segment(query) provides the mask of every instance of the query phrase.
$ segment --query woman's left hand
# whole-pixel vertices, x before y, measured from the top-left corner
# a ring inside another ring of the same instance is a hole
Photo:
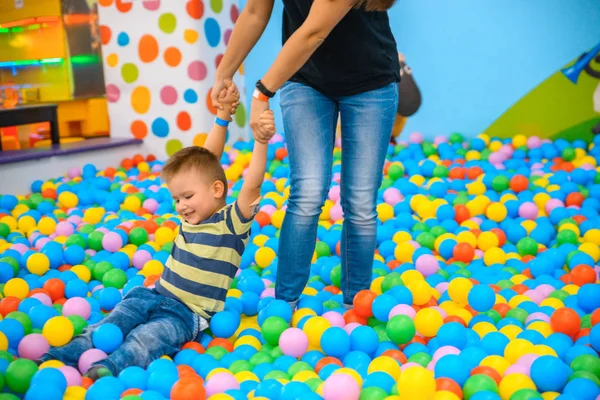
[[[263,112],[269,109],[269,103],[257,99],[253,97],[252,99],[250,115],[250,127],[254,136],[255,140],[262,143],[266,143],[272,135],[264,131],[264,129],[260,123],[260,118]]]

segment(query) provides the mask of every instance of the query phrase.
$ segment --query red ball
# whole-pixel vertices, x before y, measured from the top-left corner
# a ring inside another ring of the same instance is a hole
[[[559,332],[565,334],[570,337],[575,337],[579,333],[581,326],[581,320],[577,312],[572,309],[566,307],[557,309],[552,315],[550,319],[550,325],[554,332]]]

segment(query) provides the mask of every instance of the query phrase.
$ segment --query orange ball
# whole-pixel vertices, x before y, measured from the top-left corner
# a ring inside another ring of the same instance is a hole
[[[121,398],[128,396],[136,396],[142,393],[143,391],[143,390],[136,388],[131,388],[126,390],[121,394]]]
[[[446,324],[452,322],[456,322],[462,325],[466,328],[467,326],[466,322],[460,317],[458,316],[452,315],[444,318],[443,323]]]
[[[460,224],[461,223],[467,220],[471,217],[470,212],[467,207],[461,204],[454,206],[455,214],[455,221]]]
[[[202,378],[198,376],[198,375],[193,368],[188,365],[182,364],[181,364],[177,366],[178,374],[179,378],[181,379],[187,377],[194,377],[202,379]]]
[[[366,318],[373,317],[372,306],[373,302],[377,296],[377,294],[370,290],[362,290],[358,292],[354,298],[353,304],[355,313],[359,316]]]
[[[474,180],[479,176],[483,174],[483,172],[482,168],[478,167],[472,167],[468,169],[467,175],[470,180]]]
[[[355,311],[352,308],[344,313],[344,319],[346,324],[348,324],[354,322],[358,323],[362,325],[367,325],[367,319],[368,318],[357,315]]]
[[[453,258],[457,261],[468,263],[472,261],[474,257],[475,252],[473,247],[468,243],[462,242],[464,243],[459,243],[454,247],[453,252]]]
[[[65,296],[65,283],[61,279],[55,278],[51,278],[44,283],[43,287],[48,293],[50,297],[53,302]]]
[[[341,361],[334,357],[328,356],[319,360],[315,366],[315,372],[318,373],[321,369],[327,365],[334,364],[343,367],[343,365]]]
[[[591,315],[591,325],[594,326],[599,323],[600,323],[600,308],[597,308]]]
[[[582,286],[588,283],[595,283],[596,279],[596,274],[595,269],[588,265],[578,265],[572,269],[570,273],[571,277],[571,282],[578,286]]]
[[[499,242],[498,247],[502,247],[506,242],[507,238],[505,232],[502,230],[498,228],[494,228],[490,230],[498,237]]]
[[[449,178],[453,180],[461,179],[459,180],[461,180],[465,178],[466,170],[463,168],[459,167],[455,167],[449,170]]]
[[[475,375],[480,374],[486,375],[490,377],[499,385],[501,380],[502,380],[502,376],[499,373],[499,372],[492,368],[487,366],[478,366],[471,370],[471,376]]]
[[[202,379],[198,377],[186,376],[177,381],[173,386],[170,393],[170,398],[174,400],[206,400],[206,392],[203,383],[204,383]]]
[[[261,228],[271,223],[271,219],[270,215],[265,212],[261,211],[257,213],[254,219],[257,221]]]
[[[576,206],[580,207],[584,199],[583,195],[581,193],[577,192],[573,192],[568,194],[565,200],[565,204],[567,207],[570,206]]]
[[[19,306],[21,300],[19,298],[11,296],[8,296],[0,301],[0,313],[4,317],[10,313],[18,310],[18,306]]]
[[[407,358],[402,351],[393,349],[389,349],[382,353],[382,356],[386,356],[390,357],[394,359],[398,362],[403,365],[407,362]]]
[[[510,189],[514,191],[515,192],[521,192],[527,189],[529,185],[529,181],[526,176],[520,175],[514,175],[510,180],[509,185]]]
[[[554,332],[559,332],[571,337],[575,337],[579,333],[581,326],[581,320],[577,312],[569,308],[566,307],[555,310],[550,319],[550,323],[551,327]]]
[[[448,391],[453,393],[459,398],[463,398],[463,393],[461,388],[458,383],[453,380],[449,378],[435,378],[436,386],[436,391]]]
[[[233,344],[226,339],[222,338],[215,338],[209,343],[208,348],[214,347],[215,346],[219,346],[225,348],[228,352],[232,352],[233,350]]]
[[[195,351],[199,354],[203,354],[205,352],[205,348],[200,343],[196,342],[188,342],[182,347],[182,351],[184,349],[191,349]]]

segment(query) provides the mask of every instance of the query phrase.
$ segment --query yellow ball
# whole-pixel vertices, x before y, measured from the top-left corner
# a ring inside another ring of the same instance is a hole
[[[64,394],[63,400],[84,400],[85,398],[86,393],[86,389],[81,386],[68,386]]]
[[[249,371],[240,371],[234,375],[237,381],[240,383],[247,381],[252,381],[259,382],[259,380],[257,376],[253,373]]]
[[[409,289],[413,296],[413,303],[416,305],[424,305],[430,300],[431,296],[430,286],[426,281],[421,279],[422,280],[412,280],[405,286]]]
[[[159,227],[155,232],[155,237],[154,241],[160,246],[164,245],[164,244],[172,242],[175,238],[175,232],[171,229],[167,227]]]
[[[29,272],[36,275],[41,276],[47,272],[50,268],[50,262],[48,258],[45,254],[41,253],[34,253],[27,259],[26,266]]]
[[[386,203],[380,203],[377,207],[377,211],[379,219],[383,222],[385,222],[390,219],[394,217],[394,208],[390,205]]]
[[[437,310],[429,308],[425,308],[418,311],[415,317],[415,327],[417,331],[421,334],[426,337],[432,337],[436,335],[439,329],[443,323],[443,317]]]
[[[97,207],[95,208],[90,208],[85,211],[82,220],[90,224],[95,224],[99,223],[102,219],[105,213],[105,209],[101,207]]]
[[[419,217],[420,217],[424,220],[429,218],[433,218],[435,215],[435,208],[432,202],[428,201],[426,201],[417,205],[417,211],[416,211]]]
[[[44,325],[42,332],[43,335],[47,340],[50,345],[56,347],[63,346],[69,342],[73,336],[74,332],[74,326],[68,318],[60,316],[50,318]]]
[[[554,333],[552,329],[550,324],[544,321],[535,321],[531,323],[527,326],[528,331],[529,330],[534,330],[538,332],[544,336],[546,338],[553,333]]]
[[[234,398],[227,394],[223,393],[216,393],[207,398],[207,400],[234,400]]]
[[[71,192],[66,191],[59,194],[57,199],[59,204],[61,208],[65,208],[68,209],[76,207],[78,205],[79,201],[78,197],[73,193]]]
[[[398,244],[399,243],[407,242],[412,240],[412,237],[410,233],[405,231],[399,231],[394,234],[392,241]]]
[[[493,247],[484,252],[484,262],[487,267],[494,264],[505,264],[506,260],[507,260],[507,256],[503,249],[497,247]]]
[[[600,258],[600,248],[599,246],[594,244],[595,243],[586,242],[588,243],[584,243],[579,246],[579,250],[589,255],[596,262],[598,262]]]
[[[488,322],[483,321],[475,324],[472,329],[482,338],[486,336],[488,333],[497,331],[497,328],[492,324]]]
[[[47,217],[42,217],[38,223],[38,229],[42,235],[49,235],[53,233],[54,233],[57,224],[56,222],[53,218]]]
[[[36,222],[34,218],[28,215],[24,216],[23,216],[18,219],[18,229],[23,233],[27,233],[36,226]]]
[[[545,392],[541,394],[543,400],[553,400],[560,396],[560,393],[556,392]]]
[[[499,243],[499,240],[497,235],[492,232],[482,232],[479,236],[477,240],[477,245],[481,250],[485,251],[489,249],[494,247],[498,247]]]
[[[491,203],[486,210],[486,217],[491,220],[497,222],[501,222],[506,218],[507,214],[507,210],[503,203]]]
[[[472,232],[468,231],[461,231],[457,236],[457,241],[460,242],[464,242],[469,244],[473,247],[476,247],[477,243],[477,238]]]
[[[308,338],[309,344],[315,347],[319,347],[321,337],[327,328],[331,327],[331,324],[325,317],[315,316],[308,319],[304,325],[303,330]]]
[[[524,389],[529,389],[536,390],[536,387],[532,380],[527,375],[519,373],[514,373],[503,377],[500,382],[499,389],[499,393],[502,400],[509,400],[513,394],[519,390]]]
[[[91,277],[91,272],[86,266],[82,265],[75,265],[69,270],[72,272],[76,274],[78,278],[82,280],[87,283],[90,281]]]
[[[155,275],[160,275],[162,274],[164,270],[164,266],[160,261],[156,260],[148,260],[144,265],[141,271],[139,272],[145,277],[147,277]]]
[[[527,138],[525,135],[521,134],[518,134],[513,137],[512,144],[514,148],[522,147],[527,145]]]
[[[509,340],[515,340],[519,334],[523,331],[519,326],[513,325],[509,325],[505,326],[500,329],[500,333],[501,333],[506,336]]]
[[[257,350],[259,350],[261,346],[261,343],[259,339],[253,336],[249,335],[238,338],[237,340],[236,340],[234,345],[234,349],[240,346],[244,345],[248,345],[256,349]]]
[[[412,262],[412,256],[415,250],[414,246],[407,242],[403,242],[405,243],[399,243],[396,247],[394,252],[395,258],[399,261],[407,263],[408,262]]]
[[[433,400],[462,400],[457,395],[449,391],[448,391],[442,390],[444,391],[439,391],[435,393]]]
[[[137,197],[132,195],[128,195],[125,199],[121,207],[125,210],[132,212],[136,212],[140,209],[142,205],[142,201]]]
[[[0,350],[2,351],[6,351],[8,348],[9,347],[8,340],[5,334],[1,332],[0,333]]]
[[[401,372],[400,366],[398,362],[394,358],[386,356],[381,356],[372,360],[368,368],[368,373],[370,374],[374,372],[384,372],[391,376],[396,382],[400,376]]]
[[[280,229],[282,225],[285,215],[285,211],[283,210],[276,210],[271,216],[271,223],[275,228]]]
[[[382,283],[385,278],[386,277],[380,276],[382,277],[378,277],[372,280],[371,284],[370,289],[378,295],[382,294],[382,290],[381,287]]]
[[[43,363],[39,366],[39,369],[49,368],[53,368],[57,369],[65,365],[64,363],[58,360],[50,360]]]
[[[468,304],[468,294],[473,286],[472,282],[466,278],[460,277],[455,279],[451,280],[448,286],[448,293],[451,299],[455,302],[461,305],[465,305]]]
[[[255,261],[258,266],[262,268],[266,268],[272,263],[276,256],[276,254],[274,250],[268,247],[261,247],[256,251],[255,256]]]
[[[530,342],[524,339],[515,339],[510,342],[505,348],[504,352],[504,356],[508,361],[512,363],[516,363],[519,358],[526,354],[534,353],[534,345]]]
[[[4,295],[7,297],[11,296],[16,298],[22,299],[26,298],[29,293],[29,285],[24,279],[20,278],[12,278],[5,284],[4,289]]]
[[[498,372],[502,377],[506,370],[510,367],[511,363],[503,357],[496,355],[486,356],[481,362],[480,365],[489,367],[493,369]]]
[[[292,381],[305,382],[311,379],[320,379],[318,375],[314,372],[312,371],[304,370],[297,373],[292,377]]]
[[[309,308],[301,308],[294,312],[293,314],[291,323],[292,327],[297,327],[299,323],[304,317],[309,316],[316,316],[316,312],[313,310]]]
[[[584,242],[589,242],[594,244],[598,246],[600,246],[600,229],[590,229],[584,234],[583,238]],[[0,222],[2,221],[1,219]]]
[[[400,378],[397,383],[398,394],[402,399],[421,400],[429,400],[433,398],[436,388],[436,384],[433,372],[426,369],[420,366],[413,366],[406,369],[401,373]]]

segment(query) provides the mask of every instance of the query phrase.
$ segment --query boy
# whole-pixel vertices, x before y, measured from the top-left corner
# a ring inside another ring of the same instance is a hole
[[[55,359],[76,367],[82,353],[93,347],[92,334],[101,324],[112,323],[121,329],[124,339],[121,345],[105,359],[93,363],[86,375],[93,380],[103,376],[115,376],[128,366],[135,365],[145,368],[154,360],[166,354],[174,354],[187,342],[195,339],[208,325],[208,320],[217,312],[223,310],[226,294],[234,277],[250,234],[250,228],[259,198],[267,161],[267,142],[255,142],[253,155],[238,199],[232,204],[226,204],[227,184],[224,171],[219,161],[224,147],[227,127],[239,98],[237,88],[232,84],[222,100],[225,110],[219,110],[216,121],[206,140],[204,147],[187,147],[174,154],[163,167],[162,174],[176,204],[176,210],[183,220],[163,274],[153,289],[138,287],[131,289],[113,311],[100,322],[90,326],[65,346],[50,349],[37,363]],[[273,113],[266,111],[260,119],[265,131],[273,135],[275,131]]]

